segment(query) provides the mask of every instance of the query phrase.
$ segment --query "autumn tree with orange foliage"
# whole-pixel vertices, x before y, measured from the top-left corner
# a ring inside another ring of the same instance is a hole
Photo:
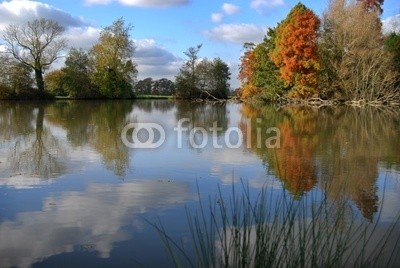
[[[258,94],[261,90],[255,86],[254,75],[256,68],[255,64],[257,59],[256,59],[254,50],[255,44],[251,43],[245,43],[244,47],[246,51],[241,59],[241,63],[238,77],[242,82],[242,86],[240,92],[241,98],[246,99],[253,96]]]
[[[256,97],[264,101],[274,101],[284,92],[284,85],[282,81],[280,81],[278,69],[274,63],[270,60],[269,53],[274,49],[275,28],[269,28],[263,42],[257,45],[250,43],[246,43],[245,46],[246,51],[241,59],[240,71],[238,77],[242,84],[240,92],[242,100]]]
[[[281,79],[288,85],[293,87],[289,93],[289,97],[298,98],[308,98],[317,93],[318,73],[320,69],[320,65],[317,45],[318,31],[320,24],[320,20],[312,11],[299,2],[291,11],[287,17],[278,27],[276,31],[275,46],[274,50],[270,54],[272,60],[279,69]]]

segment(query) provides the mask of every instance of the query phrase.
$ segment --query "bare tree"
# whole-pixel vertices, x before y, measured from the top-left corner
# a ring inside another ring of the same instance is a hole
[[[399,90],[396,86],[399,80],[398,73],[394,70],[390,55],[383,48],[383,39],[381,29],[381,23],[376,12],[365,10],[364,6],[343,0],[333,0],[323,18],[323,31],[320,45],[321,49],[320,54],[322,58],[325,69],[331,81],[325,87],[333,90],[335,95],[353,104],[376,104],[389,103],[398,104],[399,100]]]
[[[27,23],[22,25],[9,25],[3,33],[3,38],[6,42],[7,52],[13,55],[15,59],[32,69],[35,73],[36,84],[39,91],[44,92],[44,87],[43,72],[55,61],[59,58],[60,53],[66,46],[66,40],[60,37],[65,29],[56,22],[42,18]]]

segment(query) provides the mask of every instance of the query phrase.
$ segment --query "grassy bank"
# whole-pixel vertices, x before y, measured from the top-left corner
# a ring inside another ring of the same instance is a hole
[[[156,95],[138,95],[131,99],[173,99],[174,97],[174,96]],[[83,98],[74,98],[66,96],[56,96],[55,99],[62,100],[70,100],[85,99]],[[93,98],[96,99],[109,99],[107,98]]]
[[[134,98],[139,99],[172,99],[175,97],[173,96],[157,95],[138,95]]]
[[[251,198],[247,185],[240,190],[233,188],[229,198],[224,197],[220,190],[214,198],[210,197],[207,205],[200,201],[198,212],[187,211],[187,220],[191,235],[191,243],[185,245],[172,239],[161,223],[155,225],[172,258],[176,267],[341,267],[396,267],[400,261],[400,239],[398,235],[400,225],[399,216],[395,222],[382,228],[379,217],[373,224],[358,217],[349,203],[345,200],[332,202],[323,194],[315,194],[304,198],[300,201],[294,199],[284,191],[279,198],[272,198],[272,191],[263,189],[256,198]]]

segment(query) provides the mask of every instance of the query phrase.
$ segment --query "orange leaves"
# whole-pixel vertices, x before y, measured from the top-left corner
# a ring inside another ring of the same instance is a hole
[[[318,73],[321,69],[317,43],[320,20],[311,10],[299,3],[291,11],[285,20],[279,24],[277,28],[269,29],[263,43],[256,45],[246,46],[247,50],[242,59],[239,76],[237,77],[242,81],[241,94],[241,98],[249,98],[254,96],[269,100],[273,100],[287,92],[287,97],[292,98],[308,98],[313,96],[317,93],[318,77]]]
[[[270,55],[271,59],[279,68],[281,78],[289,85],[294,86],[292,95],[299,97],[310,97],[316,92],[317,82],[317,73],[320,68],[319,59],[317,51],[317,40],[318,36],[317,31],[320,24],[320,19],[311,11],[301,4],[297,4],[289,14],[287,18],[281,23],[277,29],[277,36],[275,40],[275,48]]]
[[[315,146],[312,139],[305,139],[304,135],[308,133],[302,129],[298,129],[296,133],[295,127],[291,121],[286,118],[279,127],[281,131],[282,147],[278,150],[276,150],[276,156],[274,168],[276,169],[277,175],[285,184],[285,188],[287,189],[296,195],[300,195],[312,189],[316,183],[316,169],[313,158],[314,154]]]
[[[243,85],[240,92],[240,97],[244,99],[246,99],[256,95],[259,93],[260,93],[261,90],[252,84],[250,83]]]
[[[250,82],[250,81],[254,74],[255,68],[254,63],[255,65],[255,59],[256,61],[254,50],[250,50],[246,52],[242,58],[241,64],[238,77],[243,83]]]
[[[257,47],[246,51],[242,59],[238,77],[242,81],[242,85],[240,91],[240,96],[243,100],[254,96],[261,92],[261,89],[256,86],[255,75],[259,64],[262,60],[257,53]]]

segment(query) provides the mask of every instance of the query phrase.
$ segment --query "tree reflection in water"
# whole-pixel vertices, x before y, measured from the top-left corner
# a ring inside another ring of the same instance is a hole
[[[189,131],[196,127],[199,128],[204,128],[206,131],[211,133],[210,129],[213,129],[215,121],[220,129],[222,130],[218,131],[218,135],[222,134],[227,130],[229,122],[227,111],[226,103],[220,104],[200,103],[180,101],[176,103],[176,120],[178,121],[185,118],[189,119],[189,126],[188,124]]]
[[[342,198],[348,198],[352,199],[365,218],[372,221],[378,207],[377,184],[379,169],[382,165],[388,168],[400,168],[400,162],[398,158],[400,145],[400,134],[399,116],[397,112],[367,108],[338,107],[332,108],[326,107],[318,109],[307,107],[273,107],[257,108],[250,105],[243,105],[241,126],[243,134],[251,121],[251,127],[250,150],[256,153],[263,161],[269,172],[273,173],[294,196],[299,197],[309,191],[318,184],[323,188],[330,199],[338,201]],[[257,128],[261,128],[263,134],[267,128],[277,126],[281,132],[281,143],[280,148],[268,149],[264,146],[257,146]]]
[[[377,187],[376,182],[379,175],[379,169],[382,164],[388,168],[394,163],[386,160],[397,155],[396,151],[400,148],[398,113],[393,113],[389,110],[381,110],[369,108],[362,109],[358,108],[347,107],[340,109],[325,109],[320,111],[319,116],[318,125],[322,140],[319,146],[321,183],[329,185],[328,195],[334,199],[340,198],[343,193],[350,197],[361,211],[365,218],[372,220],[375,212],[378,210],[378,204]],[[400,162],[397,161],[397,165],[392,166],[398,168]]]
[[[155,100],[147,99],[149,100],[144,99],[146,100],[141,100],[137,101],[134,103],[135,107],[142,111],[150,113],[154,111],[167,112],[171,110],[175,107],[175,101],[171,100]]]
[[[75,100],[74,102],[59,102],[49,107],[49,113],[52,115],[48,117],[49,122],[61,127],[66,130],[68,140],[72,146],[81,146],[88,145],[101,155],[104,164],[107,169],[111,170],[118,176],[124,176],[129,167],[129,148],[124,145],[121,139],[121,133],[126,124],[130,123],[127,117],[132,110],[133,105],[133,101],[94,101],[89,104]]]
[[[191,131],[194,133],[193,140],[196,145],[202,144],[203,139],[207,139],[207,145],[209,146],[213,145],[213,139],[216,138],[222,138],[222,135],[228,130],[229,120],[226,103],[221,104],[201,103],[181,101],[176,102],[176,121],[179,122],[180,120],[187,119],[188,121],[181,126],[188,129],[182,133],[185,135],[189,136]],[[207,137],[203,137],[203,132],[199,131],[193,131],[197,129],[207,132]],[[189,141],[187,147],[192,148],[193,144]],[[211,136],[216,134],[216,137]]]
[[[284,187],[291,192],[294,196],[299,197],[314,187],[317,183],[316,172],[316,167],[314,159],[314,152],[318,141],[318,137],[315,132],[316,124],[315,117],[315,113],[310,109],[289,108],[284,111],[277,112],[274,107],[269,107],[261,110],[247,105],[244,105],[241,113],[252,121],[242,120],[241,125],[242,132],[247,134],[248,124],[251,126],[251,149],[266,163],[269,170],[284,183]],[[265,130],[273,126],[279,127],[281,135],[280,139],[281,143],[279,148],[273,149],[267,149],[265,144],[257,145],[257,139],[259,139],[257,132],[262,133],[262,141],[267,139]]]
[[[0,122],[2,131],[1,139],[12,143],[13,144],[10,148],[7,160],[10,165],[9,174],[11,176],[22,174],[21,175],[36,177],[46,179],[57,176],[65,171],[65,166],[62,160],[65,155],[65,150],[51,130],[51,129],[44,125],[45,110],[48,105],[42,104],[22,104],[8,103],[2,107],[2,114],[8,114],[7,119]]]

